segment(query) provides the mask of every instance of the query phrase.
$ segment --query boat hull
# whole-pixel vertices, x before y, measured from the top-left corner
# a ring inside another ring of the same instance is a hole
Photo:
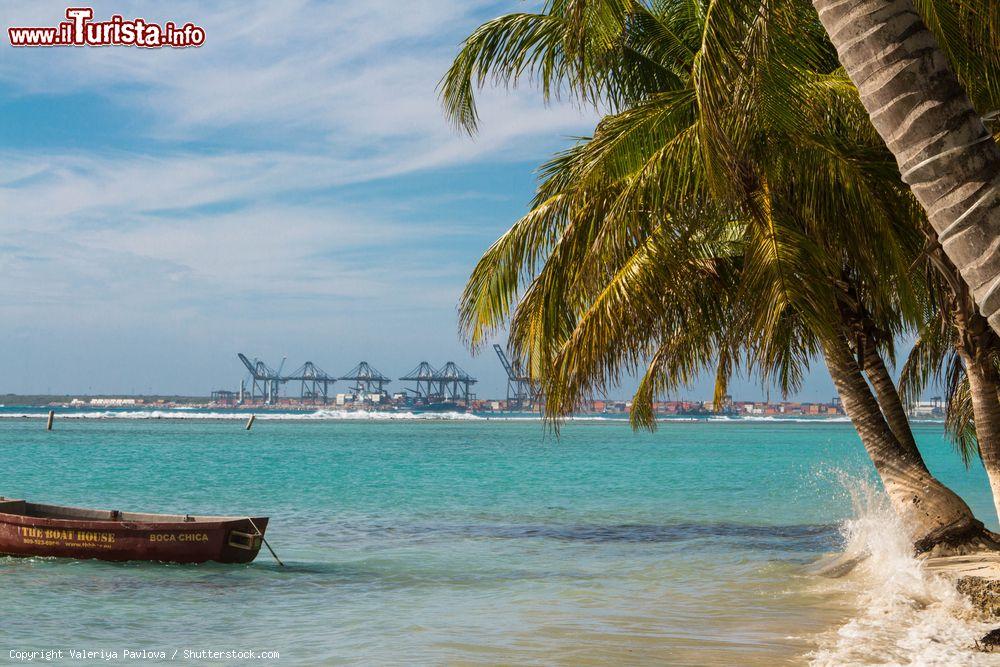
[[[115,561],[158,561],[180,563],[250,563],[259,553],[268,521],[266,517],[247,518],[227,517],[174,517],[167,515],[132,515],[108,512],[109,517],[120,516],[119,520],[33,516],[21,513],[4,513],[4,508],[9,502],[0,502],[0,555],[29,557],[50,557]],[[83,515],[91,511],[75,510]],[[75,508],[56,508],[69,511]]]

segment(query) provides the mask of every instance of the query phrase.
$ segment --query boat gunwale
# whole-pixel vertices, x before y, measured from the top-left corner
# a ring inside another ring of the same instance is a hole
[[[128,530],[150,529],[155,530],[175,530],[187,527],[193,529],[221,529],[235,523],[266,521],[268,517],[187,515],[123,512],[120,519],[105,518],[36,516],[27,513],[29,507],[42,508],[49,511],[69,510],[83,513],[90,512],[111,514],[111,510],[32,503],[18,499],[3,498],[0,502],[0,522],[19,525],[29,525],[42,523],[56,527],[66,527],[83,524],[92,525],[98,524],[109,529],[118,528]],[[8,503],[23,503],[24,510],[20,512],[9,512],[3,506]],[[130,515],[137,517],[133,519]]]

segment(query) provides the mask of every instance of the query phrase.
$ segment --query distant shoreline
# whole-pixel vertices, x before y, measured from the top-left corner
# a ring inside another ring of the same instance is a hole
[[[297,409],[271,407],[266,409],[254,408],[153,408],[145,409],[141,406],[98,409],[82,407],[23,405],[0,405],[0,420],[44,420],[50,409],[54,411],[57,419],[84,420],[114,420],[235,421],[246,420],[253,414],[260,421],[473,421],[542,421],[541,415],[529,412],[447,412],[395,410],[391,411],[301,408]],[[773,415],[736,415],[730,416],[712,415],[658,416],[659,423],[756,424],[849,423],[849,419],[843,416]],[[568,416],[567,421],[627,422],[628,414],[581,413]],[[916,424],[942,424],[942,419],[922,417],[912,419]]]
[[[202,410],[243,410],[262,414],[275,412],[350,411],[418,412],[449,411],[467,412],[483,416],[504,416],[513,413],[539,416],[543,408],[536,402],[514,401],[508,398],[473,398],[463,400],[382,393],[377,400],[359,400],[339,393],[328,402],[312,401],[304,402],[291,397],[280,397],[271,403],[258,399],[236,401],[236,394],[230,394],[228,400],[220,400],[216,397],[151,394],[141,395],[132,394],[22,395],[9,393],[0,397],[0,406],[55,409],[104,410],[112,409],[159,410],[193,409]],[[664,399],[653,402],[653,413],[659,419],[688,419],[775,417],[788,418],[845,418],[844,412],[836,400],[830,403],[806,401],[733,400],[730,395],[718,406],[712,400]],[[627,418],[631,411],[631,400],[603,398],[583,401],[579,414]],[[928,409],[920,409],[920,416],[938,416]]]

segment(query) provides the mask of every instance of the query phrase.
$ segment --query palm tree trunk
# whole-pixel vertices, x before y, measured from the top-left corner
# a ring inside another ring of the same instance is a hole
[[[1000,398],[997,393],[1000,388],[1000,378],[996,369],[989,360],[978,359],[963,350],[960,350],[968,379],[973,409],[977,440],[981,458],[989,480],[997,513],[1000,518]]]
[[[1000,149],[976,112],[931,32],[924,25],[911,0],[812,0],[825,27],[876,128],[896,158],[904,181],[909,185],[924,208],[944,250],[961,272],[984,316],[995,331],[1000,332]]]
[[[912,456],[916,456],[923,463],[897,388],[890,375],[881,356],[870,339],[865,339],[864,367],[864,371],[875,392],[876,398],[888,425],[900,445]]]
[[[971,544],[974,549],[989,540],[982,523],[976,520],[967,504],[930,474],[919,455],[902,446],[894,435],[843,337],[823,342],[824,355],[830,373],[848,415],[851,419],[896,511],[910,528],[917,551],[962,552]]]

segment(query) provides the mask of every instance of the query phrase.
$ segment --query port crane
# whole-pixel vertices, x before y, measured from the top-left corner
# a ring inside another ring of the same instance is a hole
[[[349,388],[354,394],[356,399],[369,400],[372,396],[377,395],[380,401],[385,394],[385,385],[391,382],[389,378],[369,365],[366,361],[361,361],[358,365],[337,380],[354,382],[355,384]]]
[[[522,369],[519,362],[515,360],[511,363],[500,344],[494,344],[494,349],[508,377],[507,388],[507,409],[522,409],[530,406],[539,400],[540,393],[536,385]]]
[[[442,399],[435,387],[435,379],[439,372],[427,362],[423,360],[419,365],[404,376],[399,378],[402,381],[415,382],[415,389],[404,388],[404,391],[408,391],[414,394],[416,398],[429,402]]]
[[[444,400],[454,400],[463,401],[467,406],[476,396],[471,393],[471,387],[478,381],[453,362],[449,361],[439,370],[435,379],[438,383],[439,390]]]
[[[251,382],[251,401],[261,398],[267,405],[276,402],[282,380],[281,373],[287,357],[283,358],[277,371],[273,370],[264,362],[256,358],[252,361],[242,353],[236,354],[240,360],[249,371]]]
[[[329,386],[335,383],[336,379],[328,374],[312,362],[307,360],[303,365],[286,376],[278,378],[282,382],[297,381],[301,383],[300,388],[300,395],[302,402],[321,400],[324,405],[328,402],[329,394]]]

